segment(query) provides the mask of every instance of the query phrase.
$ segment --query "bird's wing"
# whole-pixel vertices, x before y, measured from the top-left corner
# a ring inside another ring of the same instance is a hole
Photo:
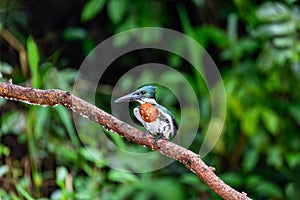
[[[159,110],[161,115],[165,117],[169,122],[173,122],[171,123],[172,137],[174,138],[177,133],[178,129],[178,125],[176,121],[172,116],[171,112],[166,108],[160,105],[157,105],[157,107]],[[168,114],[165,114],[166,113]]]

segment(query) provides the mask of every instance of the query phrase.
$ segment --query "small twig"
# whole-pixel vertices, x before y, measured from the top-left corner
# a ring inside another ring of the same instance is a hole
[[[27,75],[27,69],[28,64],[27,57],[27,53],[24,46],[22,44],[9,30],[3,27],[2,29],[2,33],[1,31],[0,34],[7,42],[7,43],[19,53],[19,58],[22,71],[23,74],[26,75]]]
[[[189,150],[171,142],[166,140],[158,140],[156,145],[154,145],[154,140],[153,136],[149,135],[144,136],[144,133],[133,127],[105,112],[95,106],[90,104],[66,91],[52,89],[50,90],[43,90],[13,85],[11,81],[7,83],[0,83],[0,97],[2,97],[10,100],[21,101],[30,104],[34,104],[44,106],[50,106],[61,105],[77,113],[90,119],[90,120],[98,123],[106,128],[114,131],[129,141],[148,147],[159,152],[164,155],[177,160],[182,163],[195,174],[199,176],[200,179],[224,199],[248,200],[250,199],[245,192],[240,193],[223,182],[214,172],[214,168],[206,165],[201,159],[200,156]]]

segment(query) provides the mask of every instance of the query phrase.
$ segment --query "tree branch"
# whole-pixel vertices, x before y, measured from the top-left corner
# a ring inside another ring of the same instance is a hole
[[[250,199],[245,192],[240,193],[223,182],[214,172],[214,168],[206,165],[201,159],[200,156],[189,150],[167,140],[158,140],[156,146],[154,143],[154,137],[149,134],[145,136],[142,132],[135,128],[116,118],[93,105],[90,104],[66,91],[52,89],[48,90],[43,90],[13,85],[11,80],[7,83],[0,82],[0,97],[11,100],[20,101],[30,104],[45,106],[50,106],[61,105],[79,114],[88,118],[92,121],[98,123],[106,128],[114,131],[129,141],[142,145],[157,151],[164,155],[177,160],[182,163],[202,180],[206,184],[220,196],[225,199],[244,200],[248,200]]]

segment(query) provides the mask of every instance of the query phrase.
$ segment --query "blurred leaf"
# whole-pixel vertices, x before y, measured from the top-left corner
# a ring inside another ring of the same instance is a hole
[[[104,154],[103,156],[104,152],[100,150],[102,149],[95,148],[88,146],[84,148],[81,148],[80,151],[80,155],[87,160],[88,160],[94,163],[99,167],[101,168],[106,165],[107,165],[107,162],[105,157]]]
[[[12,66],[5,62],[1,62],[0,60],[0,72],[1,74],[10,75],[12,74],[13,70]]]
[[[68,172],[66,168],[64,167],[58,167],[56,170],[56,183],[62,188],[66,187],[65,186],[65,180],[68,174]]]
[[[226,47],[224,46],[228,45],[228,38],[226,32],[219,28],[214,26],[208,25],[203,25],[198,29],[196,34],[197,34],[198,41],[203,47],[204,48],[208,47],[208,45],[210,42],[215,44],[216,46],[221,47]]]
[[[299,126],[300,126],[300,105],[291,105],[288,109],[291,115]]]
[[[24,187],[23,187],[19,184],[17,184],[16,187],[17,191],[24,197],[25,197],[26,200],[34,200],[34,199],[30,194],[30,193],[26,191]]]
[[[177,179],[165,178],[164,179],[160,179],[151,181],[146,184],[144,184],[144,190],[149,191],[153,194],[154,194],[156,198],[154,199],[166,199],[179,200],[184,199],[183,197],[184,195],[182,191],[183,191],[180,184],[175,180]]]
[[[156,31],[140,30],[142,31],[139,31],[139,35],[135,35],[136,39],[140,41],[143,44],[152,44],[158,42],[156,41],[160,41],[162,33],[161,34],[160,30]]]
[[[8,166],[6,165],[1,165],[0,168],[0,177],[4,176],[9,170]]]
[[[49,108],[45,107],[46,108],[40,107],[39,106],[36,110],[37,119],[36,122],[34,132],[35,135],[38,140],[41,138],[42,134],[46,133],[45,132],[45,125],[47,121],[49,118]]]
[[[273,183],[268,181],[264,181],[266,182],[261,182],[260,181],[259,186],[260,187],[256,186],[255,190],[259,193],[263,195],[264,197],[271,198],[283,199],[283,195],[280,187]]]
[[[187,184],[195,187],[200,183],[201,183],[200,179],[194,174],[183,174],[183,177],[181,178],[181,182],[185,184]]]
[[[286,159],[288,164],[290,168],[295,168],[296,166],[300,166],[300,153],[298,152],[290,152],[286,154]]]
[[[279,186],[272,182],[264,179],[264,178],[254,174],[252,174],[252,175],[248,177],[247,183],[248,187],[250,187],[264,199],[274,198],[281,199],[283,198],[283,194]]]
[[[297,77],[299,81],[300,79],[300,61],[298,62],[292,62],[291,65],[291,69],[295,76],[296,77]]]
[[[293,200],[297,200],[299,197],[299,185],[297,189],[297,185],[294,183],[288,183],[285,189],[286,194],[287,198],[285,199]]]
[[[1,144],[0,145],[0,158],[3,156],[9,156],[10,154],[10,149],[8,147]],[[1,131],[0,134],[1,136]]]
[[[271,1],[263,3],[257,10],[256,15],[259,21],[264,22],[276,22],[290,19],[291,17],[291,13],[288,7],[284,4],[280,2],[269,2]]]
[[[92,38],[88,37],[84,39],[83,44],[83,50],[84,56],[86,56],[95,48],[97,44],[95,40]]]
[[[33,181],[36,187],[41,187],[43,183],[43,178],[40,172],[37,171],[33,173]]]
[[[275,63],[274,59],[276,56],[276,55],[272,48],[270,44],[267,44],[262,50],[258,58],[257,65],[256,65],[259,70],[263,72],[267,72],[274,68]]]
[[[251,139],[251,145],[252,143],[255,147],[255,150],[259,152],[265,152],[265,150],[269,147],[270,141],[269,133],[268,135],[265,131],[261,130],[257,132],[258,133],[254,135]]]
[[[199,68],[198,69],[197,71],[196,68],[192,67],[194,73],[196,84],[198,87],[203,84],[202,83],[203,80],[200,74],[204,74],[204,68],[203,70],[202,59],[198,57],[200,56],[202,52],[202,49],[197,48],[189,43],[188,42],[187,55],[188,55],[190,60],[189,61]],[[178,11],[180,19],[183,29],[184,33],[195,40],[198,41],[196,30],[194,30],[193,26],[192,26],[187,14],[187,12],[185,8],[181,6],[178,6]],[[197,72],[200,71],[200,73]]]
[[[265,81],[265,87],[268,91],[273,92],[278,91],[282,88],[282,84],[280,79],[280,77],[281,79],[280,74],[279,75],[276,71],[272,70],[274,71],[270,71],[268,76]]]
[[[248,172],[254,169],[259,159],[259,154],[257,150],[255,149],[248,149],[245,155],[244,154],[243,165],[243,170],[247,171]]]
[[[78,147],[80,146],[80,144],[78,140],[77,135],[76,136],[72,121],[70,114],[67,109],[61,106],[58,106],[54,108],[57,112],[62,122],[67,130],[69,136],[73,144]]]
[[[266,128],[266,129],[274,135],[275,135],[280,131],[279,128],[280,120],[278,116],[277,116],[275,112],[269,109],[263,109],[262,112],[262,121],[263,121]]]
[[[182,64],[183,60],[180,56],[173,54],[170,56],[168,56],[168,65],[175,67],[178,67]]]
[[[277,169],[281,169],[283,165],[282,151],[280,147],[278,146],[269,146],[267,152],[267,162],[270,166],[274,166]]]
[[[248,110],[245,110],[243,115],[241,123],[241,127],[244,133],[245,133],[249,136],[253,136],[257,131],[259,119],[260,111],[260,109],[255,107]]]
[[[32,87],[39,88],[41,84],[40,80],[40,76],[38,67],[39,59],[40,59],[39,56],[38,48],[32,36],[29,36],[27,40],[27,50],[29,66],[32,74],[32,79],[31,81]]]
[[[292,47],[294,44],[295,38],[293,37],[276,37],[274,38],[272,43],[278,48],[285,48]]]
[[[83,28],[79,27],[71,27],[66,29],[65,29],[63,33],[63,37],[67,40],[75,40],[84,39],[87,35],[87,30]]]
[[[237,187],[239,185],[243,182],[243,178],[245,177],[240,177],[242,176],[238,173],[231,172],[227,172],[222,174],[221,173],[220,177],[223,181],[227,183],[233,187]]]
[[[271,24],[263,25],[259,27],[253,32],[254,36],[259,37],[270,37],[287,35],[296,33],[296,27],[294,22],[290,21],[286,22]]]
[[[23,132],[26,126],[26,117],[23,112],[19,111],[15,111],[13,112],[9,112],[2,115],[1,120],[1,132],[5,134],[10,133],[12,133],[19,134]]]
[[[52,193],[50,197],[51,200],[62,200],[62,193],[61,189],[58,189],[53,192]]]
[[[111,182],[112,181],[120,183],[135,183],[139,182],[139,181],[135,174],[131,173],[130,173],[119,171],[112,169],[111,169],[108,174],[108,178]]]
[[[128,33],[125,34],[117,35],[113,39],[113,45],[116,47],[120,47],[125,45],[132,39],[133,35]],[[128,18],[125,22],[120,25],[116,31],[119,32],[127,31],[137,27],[135,20],[132,18]]]
[[[126,0],[111,0],[109,1],[108,2],[107,8],[108,10],[108,14],[113,23],[118,23],[123,17],[127,7],[128,3]]]
[[[105,0],[88,0],[85,4],[82,10],[81,16],[81,20],[84,22],[88,21],[95,17],[98,13],[100,13],[105,3]]]
[[[239,13],[242,17],[244,19],[251,25],[256,21],[255,13],[255,9],[254,2],[250,0],[234,0],[235,6],[238,8],[239,12]]]

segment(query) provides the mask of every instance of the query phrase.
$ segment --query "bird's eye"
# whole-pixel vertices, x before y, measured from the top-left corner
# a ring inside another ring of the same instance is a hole
[[[142,90],[144,91],[141,91],[142,96],[143,95],[146,94],[146,91]]]

